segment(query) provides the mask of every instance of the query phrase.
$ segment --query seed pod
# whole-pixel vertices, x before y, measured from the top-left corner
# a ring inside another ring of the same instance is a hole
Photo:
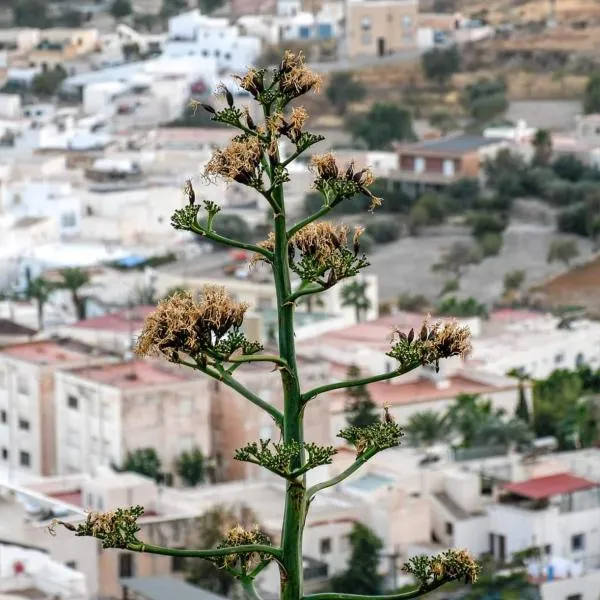
[[[351,181],[354,175],[354,164],[352,161],[348,166],[345,173],[345,179]]]
[[[415,334],[414,329],[411,328],[411,329],[408,334],[407,339],[407,340],[410,344],[414,340]]]
[[[202,108],[208,112],[212,114],[216,115],[216,110],[210,105],[205,103],[201,103]]]
[[[187,180],[186,181],[185,189],[184,191],[188,199],[189,206],[193,206],[195,202],[195,193],[190,179],[189,179]]]
[[[223,86],[223,90],[229,107],[233,107],[234,103],[233,95],[232,94],[227,87]]]
[[[387,423],[394,423],[395,421],[389,411],[389,407],[386,405],[384,405],[384,422]]]
[[[250,115],[248,114],[246,117],[248,128],[253,131],[257,130],[256,129],[256,126]]]
[[[423,325],[420,332],[420,340],[422,341],[426,341],[428,337],[428,329],[426,324],[423,324]]]

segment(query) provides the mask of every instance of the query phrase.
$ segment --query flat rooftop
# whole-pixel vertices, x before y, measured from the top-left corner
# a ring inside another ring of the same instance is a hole
[[[152,362],[140,360],[134,360],[125,362],[105,364],[96,366],[73,369],[69,371],[81,378],[122,389],[132,389],[154,385],[163,385],[174,384],[189,381],[192,377],[169,371]]]
[[[22,361],[40,365],[64,365],[81,362],[87,359],[91,356],[98,356],[101,354],[97,349],[72,340],[40,340],[42,341],[31,342],[6,346],[1,349],[0,353]]]
[[[401,150],[420,151],[435,153],[451,153],[462,154],[476,151],[487,146],[498,144],[501,140],[481,136],[467,135],[460,135],[456,136],[448,136],[437,139],[423,141],[410,144],[402,144],[397,147]]]
[[[106,331],[125,332],[131,331],[132,333],[142,327],[145,318],[157,308],[154,306],[138,306],[131,309],[127,309],[97,317],[83,320],[76,323],[72,327],[83,329],[102,330]]]

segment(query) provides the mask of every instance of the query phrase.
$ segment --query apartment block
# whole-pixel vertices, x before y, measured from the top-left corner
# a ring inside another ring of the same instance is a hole
[[[54,383],[55,378],[60,369],[104,364],[116,358],[84,344],[63,338],[38,341],[8,346],[0,349],[0,468],[8,470],[9,474],[48,475],[56,473],[56,457]]]
[[[169,369],[165,365],[149,361],[133,360],[122,362],[71,369],[57,374],[54,390],[56,411],[57,473],[64,474],[80,472],[93,473],[98,467],[122,463],[128,451],[150,447],[156,450],[165,471],[172,472],[174,460],[183,452],[199,446],[207,457],[213,452],[210,416],[211,404],[209,381],[188,369]]]

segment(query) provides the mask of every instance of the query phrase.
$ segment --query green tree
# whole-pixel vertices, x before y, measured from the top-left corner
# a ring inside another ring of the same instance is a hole
[[[547,256],[547,262],[550,263],[557,261],[562,262],[567,268],[573,260],[579,256],[579,250],[575,241],[569,240],[556,239],[551,242],[549,248]]]
[[[28,282],[26,292],[26,296],[28,299],[32,299],[36,300],[37,310],[38,328],[41,332],[44,328],[44,308],[55,289],[54,285],[42,277],[38,277]]]
[[[424,447],[430,447],[436,444],[447,441],[450,434],[450,426],[448,416],[432,410],[427,410],[415,413],[411,415],[405,427],[406,435],[407,433],[409,441],[413,446]]]
[[[452,322],[443,326],[426,323],[417,331],[395,332],[387,356],[389,365],[385,372],[354,380],[322,382],[308,389],[297,365],[294,314],[297,300],[355,279],[368,264],[360,246],[360,227],[349,238],[347,229],[334,221],[322,221],[333,206],[361,193],[369,197],[374,211],[381,202],[369,189],[374,174],[369,170],[339,169],[333,154],[314,154],[311,161],[314,188],[323,192],[323,204],[318,212],[294,222],[285,193],[286,165],[322,139],[303,128],[304,114],[297,111],[289,117],[273,118],[273,111],[284,114],[288,104],[319,86],[321,78],[307,67],[302,56],[287,52],[276,69],[266,72],[251,68],[238,83],[255,99],[264,116],[251,124],[229,91],[223,90],[226,108],[203,107],[216,120],[235,128],[238,133],[226,147],[216,150],[204,169],[204,176],[246,185],[273,210],[274,234],[258,244],[220,236],[220,205],[209,201],[198,201],[190,183],[186,187],[187,203],[172,215],[172,225],[178,229],[249,252],[272,271],[276,302],[277,348],[266,353],[261,345],[245,337],[243,326],[247,306],[228,296],[223,288],[208,286],[199,297],[181,293],[160,304],[146,320],[134,349],[139,356],[159,356],[172,363],[196,371],[241,395],[272,420],[277,442],[258,440],[234,451],[234,459],[259,465],[284,480],[283,522],[275,544],[260,530],[241,526],[229,528],[215,548],[183,550],[155,545],[139,538],[141,505],[112,511],[65,526],[79,536],[99,537],[103,547],[206,560],[237,578],[249,598],[260,598],[253,579],[273,561],[280,576],[280,600],[366,600],[342,593],[327,593],[314,597],[304,595],[303,529],[314,499],[321,491],[339,484],[382,450],[400,445],[402,427],[386,412],[382,421],[367,427],[344,427],[337,435],[356,451],[356,459],[347,469],[326,480],[308,486],[307,472],[332,462],[336,449],[305,441],[304,417],[314,399],[326,393],[392,379],[426,365],[434,365],[446,358],[465,355],[471,349],[469,328]],[[474,582],[479,567],[465,551],[449,550],[438,556],[409,561],[404,570],[417,580],[412,597],[418,597],[451,581]],[[379,542],[373,543],[358,526],[353,539],[356,550],[346,580],[352,576],[351,591],[376,591],[379,587],[377,572]],[[256,362],[269,363],[280,380],[282,401],[280,409],[247,387],[235,369],[240,365],[258,374]],[[296,147],[290,159],[283,160],[277,149],[284,136]],[[293,277],[301,282],[292,288]]]
[[[489,121],[505,112],[508,107],[508,101],[506,95],[507,90],[506,83],[502,78],[491,79],[489,78],[481,78],[466,87],[463,94],[462,101],[464,106],[468,111],[473,119],[480,122]]]
[[[557,176],[562,179],[573,182],[577,182],[581,180],[586,172],[586,165],[573,154],[563,154],[556,159],[552,164],[552,169]]]
[[[429,118],[429,126],[439,129],[442,135],[446,135],[454,130],[459,129],[459,121],[446,111],[435,111]]]
[[[203,482],[205,477],[205,464],[203,452],[200,448],[195,447],[188,451],[183,452],[176,458],[176,472],[189,487],[194,487]]]
[[[354,281],[344,286],[341,291],[342,306],[347,307],[353,307],[355,311],[355,315],[356,323],[360,323],[366,315],[366,313],[371,307],[371,301],[367,295],[368,283],[365,281]]]
[[[359,385],[348,389],[347,392],[348,399],[345,410],[347,423],[353,427],[367,427],[376,423],[380,420],[377,412],[377,408],[367,388],[363,385]],[[348,368],[347,378],[350,380],[358,380],[361,376],[361,372],[359,368],[353,365]]]
[[[458,299],[454,296],[448,296],[441,300],[436,309],[436,313],[441,316],[468,317],[473,317],[477,316],[482,317],[487,317],[488,313],[486,305],[478,302],[474,298],[470,297],[463,300]]]
[[[401,227],[399,223],[390,219],[385,220],[378,220],[369,224],[366,230],[367,234],[376,244],[385,244],[390,243],[400,238],[401,234]]]
[[[59,287],[70,291],[73,304],[75,308],[78,320],[82,320],[86,318],[86,305],[87,299],[80,294],[81,289],[90,283],[90,278],[87,272],[78,268],[66,268],[60,273],[62,280],[59,284]]]
[[[524,379],[520,377],[519,382],[519,397],[517,406],[515,412],[515,417],[519,419],[528,425],[530,424],[531,419],[525,390]]]
[[[519,291],[524,282],[526,274],[524,270],[515,270],[505,273],[503,281],[504,291],[505,294],[514,291]]]
[[[41,72],[34,77],[31,84],[31,91],[36,95],[44,97],[49,97],[56,94],[61,84],[67,76],[67,72],[61,65],[57,64],[51,69]]]
[[[450,273],[456,280],[460,280],[468,267],[481,262],[481,253],[477,246],[462,242],[455,242],[443,253],[439,262],[434,264],[432,268],[433,271],[441,271]]]
[[[13,3],[13,21],[15,26],[20,27],[45,28],[49,27],[51,23],[48,14],[48,4],[46,0],[19,0]]]
[[[469,448],[479,445],[482,439],[481,430],[502,419],[503,413],[501,410],[494,409],[490,399],[481,399],[477,394],[459,394],[449,409],[447,417],[451,427],[459,434],[462,440],[462,447]]]
[[[119,20],[132,14],[133,10],[131,0],[113,0],[110,6],[109,10],[111,15],[115,20]]]
[[[187,0],[163,0],[160,12],[160,16],[161,16],[163,20],[170,18],[177,15],[184,11],[188,8]]]
[[[332,74],[325,92],[326,95],[338,114],[343,116],[346,114],[349,103],[358,102],[365,98],[367,91],[365,87],[360,81],[356,79],[353,73],[349,72],[336,72]]]
[[[378,572],[381,551],[383,547],[383,543],[372,530],[360,523],[356,523],[350,535],[351,554],[345,571],[331,579],[331,587],[335,592],[373,595],[381,592],[383,581]]]
[[[451,293],[457,292],[460,288],[460,279],[450,279],[445,282],[441,290],[440,289],[439,298]]]
[[[156,480],[158,480],[161,474],[161,462],[159,456],[154,448],[140,448],[132,451],[128,451],[120,470],[127,472],[134,472]]]
[[[543,166],[547,166],[551,161],[553,149],[552,144],[552,135],[547,129],[538,129],[535,134],[532,141],[532,145],[534,149],[534,155],[532,161],[532,165]]]
[[[186,541],[190,547],[217,547],[230,530],[238,525],[248,529],[254,528],[257,524],[257,518],[247,506],[243,505],[236,510],[225,506],[217,506],[210,509],[196,520],[195,524]],[[186,559],[185,565],[186,579],[189,583],[200,587],[208,591],[226,598],[230,596],[236,585],[236,578],[226,569],[216,569],[209,561]]]
[[[600,112],[600,72],[596,71],[590,75],[585,89],[583,101],[583,107],[585,114],[591,114]]]
[[[184,294],[189,291],[188,290],[188,289],[182,286],[174,286],[169,288],[162,298],[162,300],[166,300],[177,294]]]
[[[498,255],[502,249],[503,245],[503,236],[498,233],[490,233],[483,234],[478,240],[478,245],[481,251],[482,257],[485,258]]]
[[[397,300],[397,308],[402,311],[422,313],[431,306],[431,303],[427,297],[421,294],[412,294],[407,292],[400,295]]]
[[[225,0],[198,0],[198,7],[202,14],[210,14],[219,8],[223,6]]]
[[[352,117],[347,124],[349,130],[355,139],[363,141],[370,150],[384,150],[390,147],[391,143],[395,141],[413,141],[416,137],[413,129],[412,116],[408,110],[393,104],[379,102],[374,104],[365,115]]]
[[[436,82],[440,85],[445,85],[451,78],[456,73],[460,71],[461,64],[459,51],[455,44],[447,48],[434,48],[426,52],[422,56],[422,68],[426,78]]]

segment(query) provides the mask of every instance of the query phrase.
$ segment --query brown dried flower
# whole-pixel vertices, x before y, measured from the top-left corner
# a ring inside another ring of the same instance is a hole
[[[308,118],[308,113],[304,107],[300,106],[301,107],[293,107],[289,120],[290,124],[294,129],[301,130]]]
[[[471,351],[471,333],[468,326],[461,326],[453,320],[445,323],[437,322],[433,325],[429,325],[429,317],[424,322],[419,333],[412,329],[407,333],[397,330],[392,335],[393,348],[387,355],[397,359],[401,364],[408,366],[415,363],[423,365],[431,364],[438,365],[440,359],[456,356],[466,357]]]
[[[256,524],[253,529],[247,530],[239,524],[229,530],[222,541],[216,548],[234,547],[253,544],[270,545],[271,543],[269,537],[261,531]],[[271,559],[271,556],[255,552],[245,554],[233,554],[220,557],[215,561],[220,567],[235,568],[239,562],[244,570],[255,568],[262,561]]]
[[[257,170],[260,164],[262,148],[259,138],[256,135],[238,136],[227,147],[215,151],[205,168],[204,173],[207,177],[214,176],[218,176],[247,185],[251,183],[257,176]]]
[[[324,154],[316,154],[311,157],[310,167],[315,173],[317,177],[323,180],[328,180],[337,179],[340,175],[338,166],[334,155],[330,153]]]
[[[188,291],[175,294],[159,303],[157,309],[146,318],[143,329],[136,343],[135,352],[141,356],[157,356],[164,355],[170,360],[176,360],[178,351],[193,356],[203,354],[206,350],[214,348],[215,344],[229,331],[240,327],[248,305],[244,303],[236,303],[226,294],[224,286],[206,286],[200,299],[197,303]]]
[[[326,221],[314,222],[309,224],[300,230],[292,237],[291,242],[300,252],[303,255],[308,255],[313,256],[322,262],[325,261],[338,251],[341,247],[346,245],[348,230],[347,226],[341,225],[335,225]]]
[[[279,87],[281,91],[290,98],[294,98],[304,94],[312,90],[318,92],[322,83],[322,77],[309,69],[305,64],[304,56],[301,53],[295,54],[288,50],[285,53],[279,69]]]
[[[404,565],[403,570],[413,575],[419,582],[422,588],[426,589],[433,585],[437,586],[441,583],[453,581],[462,581],[467,584],[476,583],[481,568],[466,550],[449,549],[436,556],[416,556],[412,558]]]
[[[243,77],[235,76],[234,77],[238,82],[241,88],[247,91],[256,99],[264,90],[264,86],[263,81],[264,73],[251,67]]]

